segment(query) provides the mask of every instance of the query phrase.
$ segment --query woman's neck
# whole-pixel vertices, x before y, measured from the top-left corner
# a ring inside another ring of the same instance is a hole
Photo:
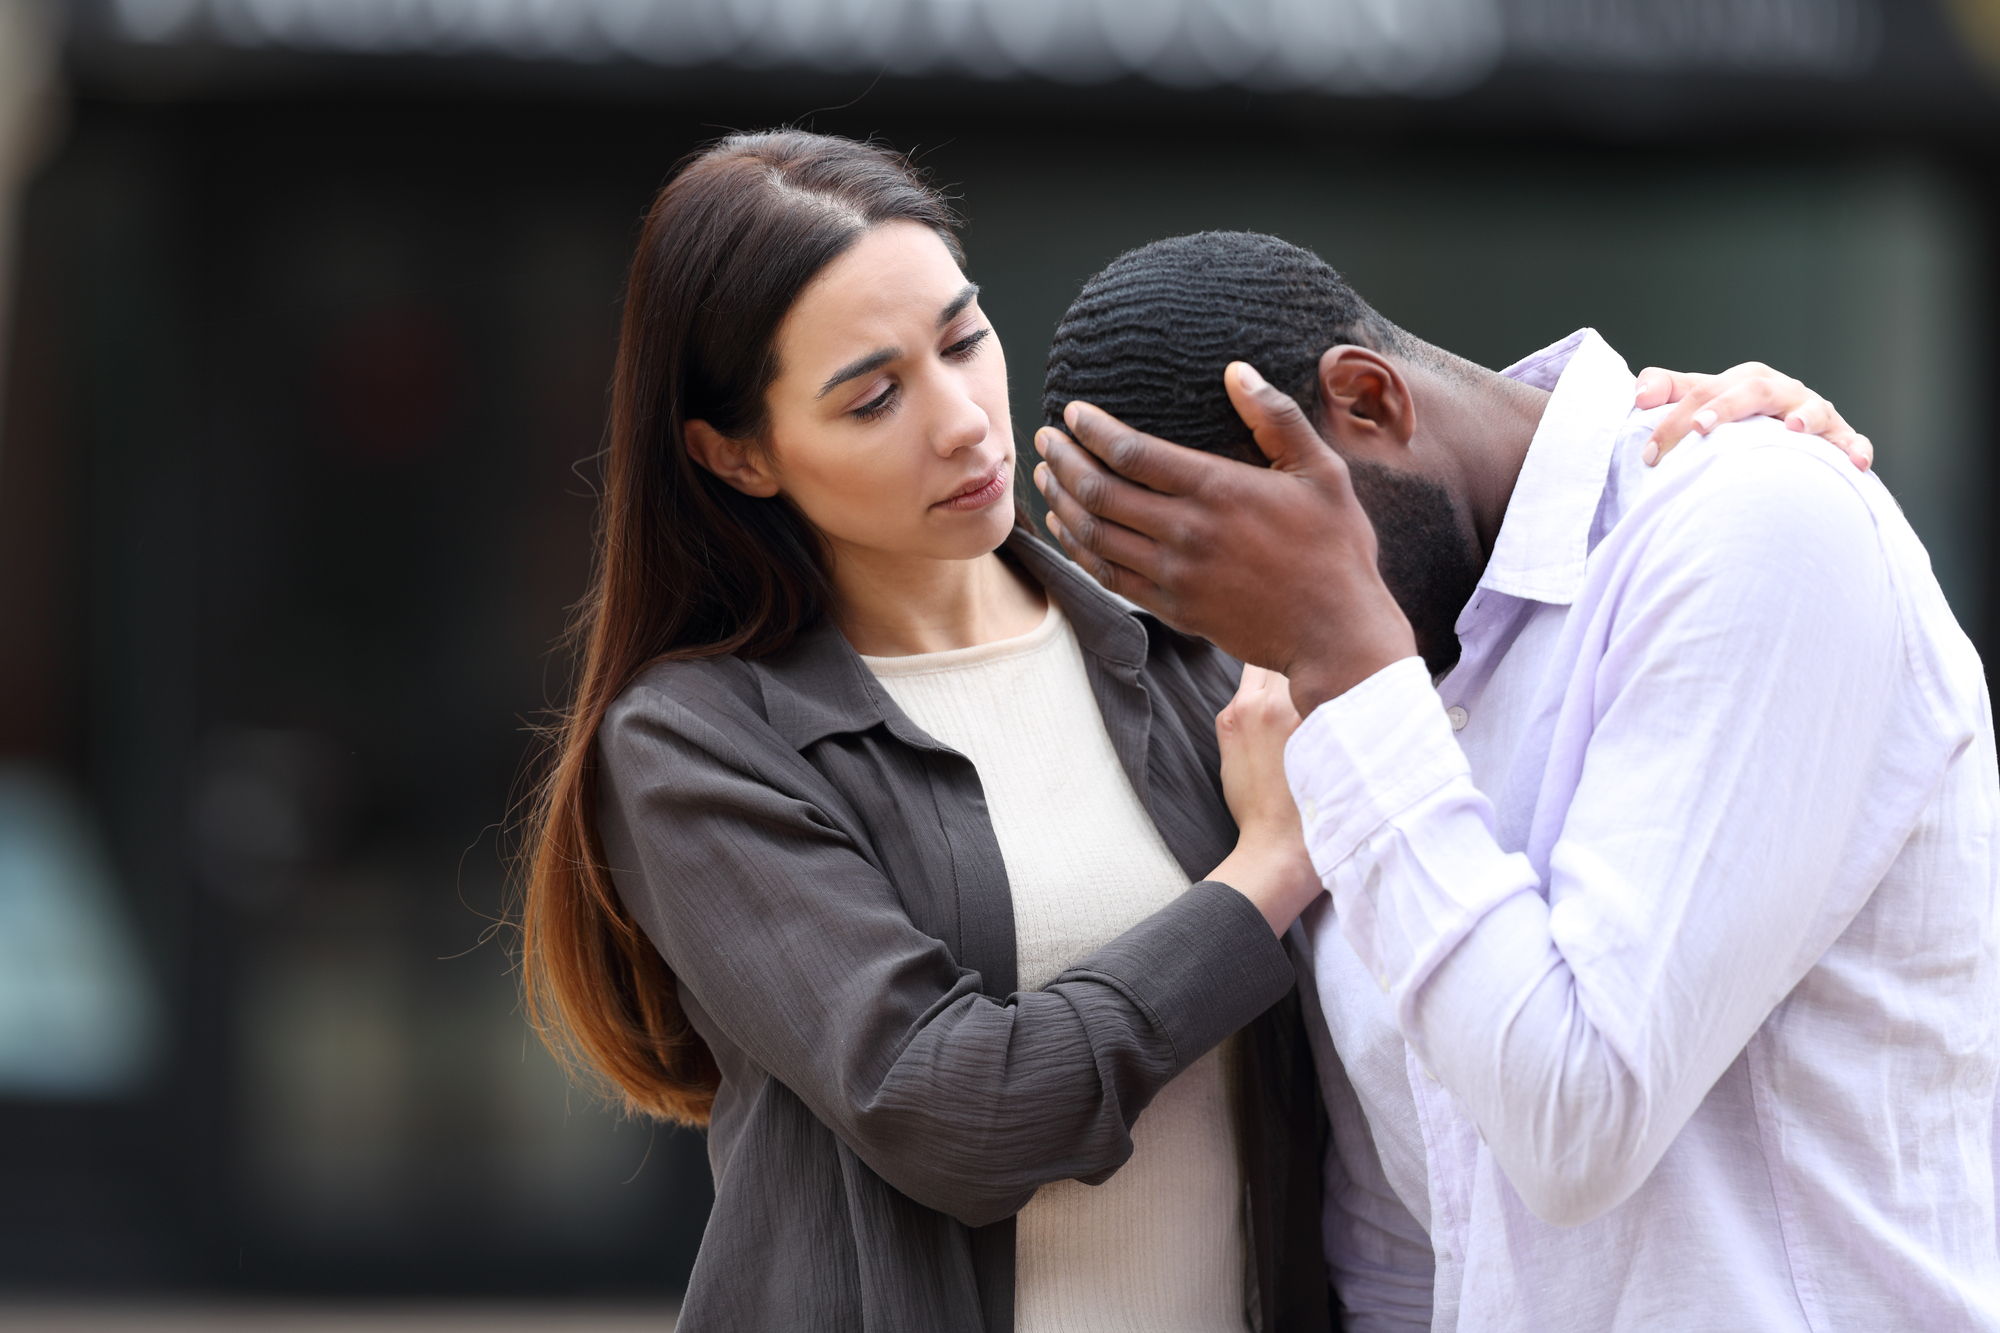
[[[1046,614],[1046,594],[995,552],[972,560],[939,560],[898,557],[846,549],[835,553],[832,575],[839,628],[856,651],[867,656],[896,657],[971,647],[1032,633]]]

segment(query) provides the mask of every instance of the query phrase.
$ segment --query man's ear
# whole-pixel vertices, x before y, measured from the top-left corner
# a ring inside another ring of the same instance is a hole
[[[1354,345],[1338,345],[1324,351],[1319,366],[1319,384],[1324,432],[1338,451],[1387,460],[1407,449],[1414,434],[1415,416],[1409,385],[1392,361],[1374,350]]]
[[[757,498],[768,498],[778,493],[779,484],[763,453],[753,447],[751,441],[734,439],[720,433],[704,420],[694,419],[685,422],[683,427],[685,443],[689,453],[698,464],[738,491]]]

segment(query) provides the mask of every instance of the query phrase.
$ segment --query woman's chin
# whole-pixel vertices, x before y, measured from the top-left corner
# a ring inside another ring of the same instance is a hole
[[[929,518],[934,547],[941,558],[970,559],[991,552],[1003,544],[1014,527],[1015,509],[1011,493],[1005,493],[999,499],[975,511],[953,511],[934,506]]]

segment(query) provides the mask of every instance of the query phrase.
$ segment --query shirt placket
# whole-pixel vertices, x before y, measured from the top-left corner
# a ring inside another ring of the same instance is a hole
[[[1406,1068],[1425,1145],[1436,1271],[1435,1288],[1439,1311],[1452,1310],[1455,1315],[1437,1326],[1456,1327],[1455,1312],[1470,1243],[1473,1185],[1478,1168],[1481,1140],[1475,1125],[1459,1108],[1457,1102],[1412,1051],[1406,1051]],[[1492,670],[1492,648],[1514,600],[1484,588],[1477,590],[1456,624],[1461,648],[1459,661],[1436,685],[1441,703],[1456,737],[1472,725],[1473,707]]]

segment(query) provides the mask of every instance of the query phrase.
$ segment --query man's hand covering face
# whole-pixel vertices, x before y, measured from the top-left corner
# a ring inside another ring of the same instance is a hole
[[[1086,403],[1070,403],[1063,416],[1073,440],[1052,427],[1038,431],[1036,482],[1051,507],[1050,529],[1069,554],[1106,587],[1246,662],[1286,674],[1301,717],[1390,664],[1417,653],[1414,632],[1378,572],[1376,535],[1355,494],[1348,466],[1323,440],[1291,397],[1266,383],[1251,366],[1235,361],[1225,372],[1225,388],[1272,467],[1263,469],[1197,452],[1132,430]]]

